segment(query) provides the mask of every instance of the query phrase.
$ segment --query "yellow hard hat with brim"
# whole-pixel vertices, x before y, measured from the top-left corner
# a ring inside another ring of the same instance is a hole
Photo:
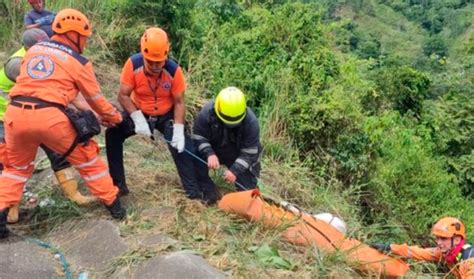
[[[215,100],[214,109],[219,119],[228,125],[236,125],[240,124],[246,115],[246,100],[245,96],[242,91],[235,87],[227,87],[219,92]]]

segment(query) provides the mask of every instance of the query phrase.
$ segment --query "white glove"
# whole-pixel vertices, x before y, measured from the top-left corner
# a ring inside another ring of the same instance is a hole
[[[142,135],[150,138],[151,134],[150,128],[141,110],[136,110],[130,114],[135,126],[135,133],[139,135]]]
[[[184,151],[185,144],[184,129],[184,124],[174,124],[173,129],[173,135],[171,143],[171,146],[178,150],[178,153],[180,153]]]

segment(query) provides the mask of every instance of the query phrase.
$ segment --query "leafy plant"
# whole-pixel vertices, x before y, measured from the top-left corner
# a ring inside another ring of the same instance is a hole
[[[282,258],[279,253],[277,249],[266,244],[261,246],[254,252],[256,257],[259,262],[266,266],[271,266],[277,268],[290,270],[293,269],[293,265],[288,261]]]

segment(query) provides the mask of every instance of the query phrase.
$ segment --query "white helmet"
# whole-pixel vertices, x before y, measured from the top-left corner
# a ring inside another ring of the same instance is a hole
[[[335,216],[330,213],[319,213],[321,214],[317,214],[313,215],[314,218],[325,222],[327,223],[339,231],[344,235],[345,235],[347,231],[347,227],[344,221],[341,219]]]

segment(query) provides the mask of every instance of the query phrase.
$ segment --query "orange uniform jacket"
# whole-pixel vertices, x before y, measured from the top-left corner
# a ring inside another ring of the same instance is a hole
[[[409,246],[405,244],[401,245],[391,244],[390,248],[392,253],[400,256],[417,260],[431,261],[435,262],[439,262],[443,261],[443,255],[441,251],[437,248],[421,248],[417,246]],[[450,273],[454,274],[457,278],[462,279],[474,279],[474,257],[472,257],[461,261],[455,265],[448,267],[451,269]]]
[[[178,96],[185,93],[186,85],[184,75],[181,68],[176,62],[171,59],[167,59],[162,72],[158,79],[145,74],[142,54],[138,53],[130,57],[125,64],[122,70],[121,79],[121,83],[125,84],[133,88],[131,98],[135,105],[146,114],[152,116],[158,116],[163,115],[170,111],[173,107],[173,96]]]
[[[121,122],[121,114],[100,94],[100,88],[96,80],[92,65],[88,60],[74,51],[69,47],[57,41],[52,40],[38,43],[29,49],[23,60],[20,73],[17,79],[17,84],[11,89],[10,96],[13,97],[19,95],[36,97],[42,100],[60,104],[66,106],[76,97],[79,91],[81,91],[89,105],[108,122],[117,123]],[[55,67],[61,68],[61,70],[55,70]]]

